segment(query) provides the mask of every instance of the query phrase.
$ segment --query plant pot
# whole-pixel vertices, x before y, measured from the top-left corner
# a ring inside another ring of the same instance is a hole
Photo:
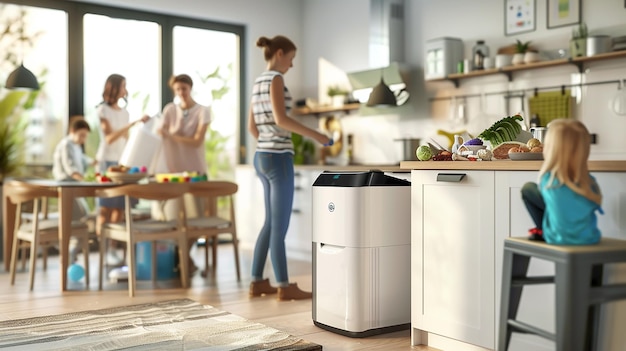
[[[525,53],[517,53],[513,55],[512,63],[513,65],[517,65],[524,64]]]
[[[586,38],[582,38],[580,39],[574,39],[570,40],[570,54],[572,58],[577,57],[581,57],[586,56],[586,48],[587,40]]]
[[[331,97],[332,101],[332,106],[335,107],[342,107],[344,104],[346,97],[345,95],[336,95]]]
[[[540,61],[540,57],[539,53],[535,52],[532,52],[528,51],[530,52],[526,52],[524,56],[524,62],[527,63],[532,63]]]

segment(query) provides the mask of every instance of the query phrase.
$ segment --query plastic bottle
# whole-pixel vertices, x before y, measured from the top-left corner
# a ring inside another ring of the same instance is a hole
[[[484,69],[484,58],[489,56],[489,47],[485,44],[484,40],[478,40],[476,45],[473,48],[473,64],[475,70],[480,70]]]

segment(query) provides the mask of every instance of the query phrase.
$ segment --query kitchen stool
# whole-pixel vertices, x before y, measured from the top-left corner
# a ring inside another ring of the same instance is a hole
[[[529,240],[525,237],[506,238],[504,244],[502,289],[498,345],[497,350],[504,351],[508,349],[512,332],[518,332],[534,334],[556,342],[556,351],[594,350],[597,344],[599,321],[600,304],[626,298],[626,284],[602,285],[603,265],[613,263],[626,263],[626,240],[602,238],[600,243],[594,245],[574,246],[552,245],[542,242]],[[554,334],[525,323],[515,320],[524,285],[541,284],[554,283],[556,298],[556,333]],[[526,276],[530,258],[536,258],[555,262],[555,276]]]

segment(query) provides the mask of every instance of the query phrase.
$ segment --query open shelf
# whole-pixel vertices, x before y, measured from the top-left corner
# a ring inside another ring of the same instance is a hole
[[[351,111],[359,109],[360,105],[359,103],[353,103],[349,104],[345,104],[339,107],[335,106],[322,106],[314,108],[306,107],[301,107],[292,109],[294,115],[302,116],[305,115],[314,115],[319,117],[320,115],[327,114],[338,113],[349,114]]]
[[[514,72],[528,70],[561,66],[570,64],[576,66],[581,73],[586,62],[602,61],[611,59],[626,58],[626,50],[605,53],[592,56],[577,57],[573,58],[559,59],[516,65],[507,66],[502,68],[497,68],[468,72],[470,73],[460,73],[450,74],[444,78],[426,80],[429,82],[446,81],[452,81],[457,88],[460,81],[464,79],[499,74],[503,74],[507,76],[510,82],[513,78],[512,76]]]

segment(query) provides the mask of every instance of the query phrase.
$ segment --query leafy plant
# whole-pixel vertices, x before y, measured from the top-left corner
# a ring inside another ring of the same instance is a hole
[[[523,42],[518,39],[516,41],[515,48],[515,52],[518,53],[525,53],[529,50],[530,42],[531,41]]]
[[[24,146],[26,141],[24,137],[26,126],[26,122],[22,120],[22,113],[34,107],[39,91],[32,91],[10,90],[3,89],[3,94],[0,98],[0,183],[7,176],[19,174],[24,162]],[[18,14],[10,16],[5,16],[5,8],[3,4],[0,8],[0,16],[3,20],[0,24],[4,28],[0,33],[0,45],[4,52],[2,63],[13,68],[17,67],[20,63],[20,51],[26,47],[33,45],[42,32],[32,33],[26,33],[26,24],[27,12],[22,8]],[[41,81],[41,76],[46,74],[48,70],[44,70],[39,76],[40,87],[43,88],[45,83]]]
[[[327,92],[328,96],[330,97],[343,95],[347,95],[349,92],[345,89],[344,89],[337,85],[333,85],[335,86],[329,86]]]
[[[226,151],[226,145],[230,137],[224,136],[217,131],[209,128],[205,140],[206,159],[209,168],[208,173],[210,179],[225,179],[229,178],[228,173],[232,173],[233,167]],[[198,71],[198,75],[203,83],[211,82],[211,91],[212,99],[214,104],[220,100],[229,92],[231,87],[228,84],[233,75],[232,62],[225,66],[219,66],[212,72],[206,75],[202,75]]]
[[[304,164],[308,163],[312,160],[315,153],[315,147],[313,142],[304,138],[301,134],[292,133],[292,141],[294,145],[294,164]]]
[[[588,37],[588,30],[587,25],[583,22],[581,22],[578,27],[573,29],[572,32],[572,38],[573,40],[580,39],[584,39]]]

